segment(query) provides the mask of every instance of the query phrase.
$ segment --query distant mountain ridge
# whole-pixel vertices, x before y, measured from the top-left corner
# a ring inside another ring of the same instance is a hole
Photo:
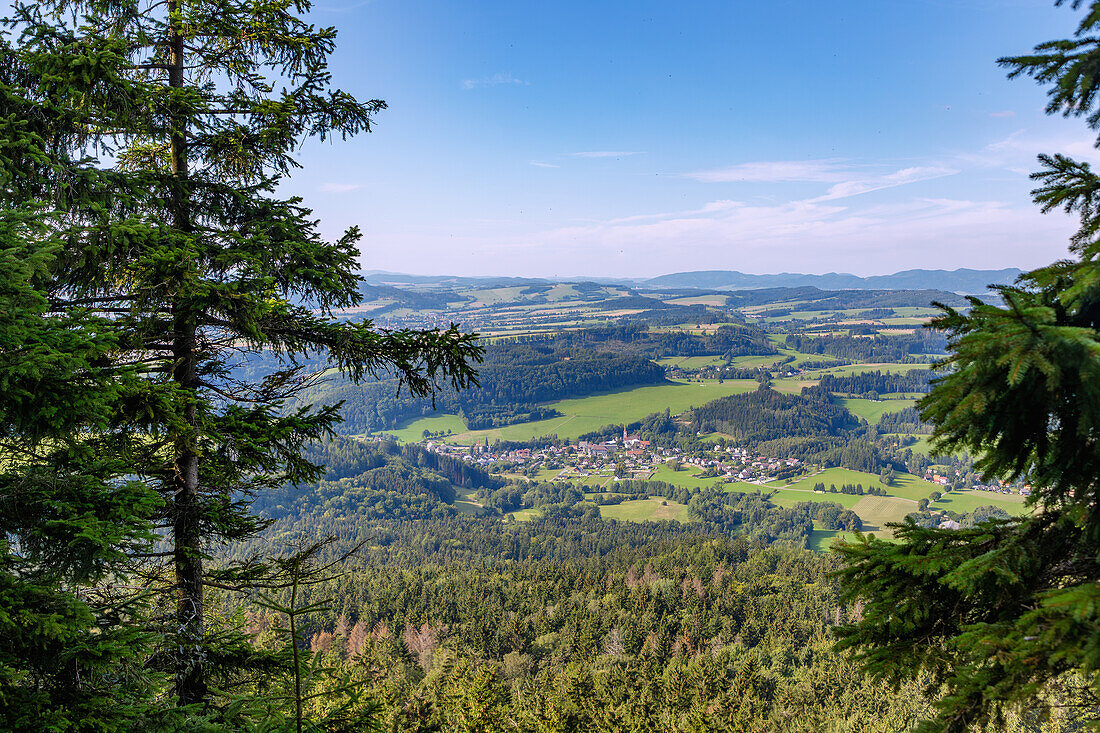
[[[414,285],[469,287],[508,287],[550,283],[559,281],[554,279],[514,277],[510,276],[462,276],[440,275],[436,276],[416,275],[377,270],[373,270],[360,273],[365,283],[375,286]]]
[[[729,270],[709,270],[674,273],[648,278],[573,277],[551,278],[532,278],[501,276],[424,276],[374,270],[362,273],[366,284],[377,286],[424,287],[511,287],[559,282],[578,283],[584,282],[658,289],[711,290],[729,290],[811,286],[824,290],[936,290],[970,294],[986,293],[990,284],[1011,284],[1023,271],[1017,268],[986,270],[961,268],[954,270],[930,269],[912,269],[884,275],[862,277],[847,273],[807,274],[798,273],[752,274]]]
[[[913,269],[886,275],[862,277],[846,273],[830,273],[819,275],[788,273],[758,275],[726,270],[695,271],[669,274],[641,281],[641,285],[648,287],[693,288],[716,290],[725,290],[811,286],[830,290],[847,289],[865,290],[880,289],[934,289],[962,293],[983,293],[992,284],[1011,284],[1022,271],[1016,267],[996,270],[980,270],[961,268],[954,270],[937,270]]]

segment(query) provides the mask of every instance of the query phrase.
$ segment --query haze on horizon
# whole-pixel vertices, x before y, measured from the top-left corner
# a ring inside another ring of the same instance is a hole
[[[1051,0],[918,0],[903,4],[860,0],[829,5],[800,0],[754,3],[566,2],[538,5],[487,0],[466,5],[429,0],[323,0],[313,11],[315,23],[339,27],[334,82],[359,97],[388,101],[374,132],[347,142],[308,143],[286,191],[302,195],[331,237],[356,224],[364,230],[362,268],[414,274],[639,277],[694,270],[880,275],[910,269],[1034,267],[1064,256],[1074,221],[1058,212],[1042,216],[1029,198],[1036,154],[1061,152],[1100,162],[1087,129],[1080,121],[1046,117],[1044,92],[1030,82],[1006,80],[995,59],[1030,50],[1036,38],[1069,37],[1077,20],[1070,8],[1051,9]]]

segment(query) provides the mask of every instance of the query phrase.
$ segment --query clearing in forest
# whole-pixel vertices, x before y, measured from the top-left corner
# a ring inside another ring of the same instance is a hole
[[[673,501],[659,498],[641,500],[625,501],[616,505],[609,505],[599,506],[601,517],[626,521],[653,521],[666,520],[687,521],[687,506]]]
[[[496,440],[526,441],[545,436],[555,434],[562,438],[574,439],[608,425],[622,425],[638,421],[651,414],[669,409],[673,415],[725,396],[752,391],[758,387],[756,380],[726,380],[720,384],[714,380],[703,382],[668,381],[664,384],[624,389],[583,397],[552,402],[545,405],[561,412],[563,416],[543,420],[478,431],[466,431],[447,438],[447,442],[462,444]],[[420,435],[424,418],[407,425],[406,434]]]
[[[911,500],[894,497],[864,496],[853,506],[853,510],[859,515],[864,524],[864,532],[872,532],[887,538],[892,537],[892,533],[884,526],[889,522],[902,522],[906,515],[917,510],[917,503]]]

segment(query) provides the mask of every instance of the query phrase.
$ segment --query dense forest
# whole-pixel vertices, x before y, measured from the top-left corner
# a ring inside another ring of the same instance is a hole
[[[648,323],[629,323],[620,325],[593,328],[542,335],[516,337],[516,341],[541,348],[577,348],[635,354],[652,358],[675,356],[721,355],[728,358],[750,355],[770,355],[779,353],[762,329],[742,324],[725,324],[704,333],[691,333],[680,330],[668,331],[651,330]]]
[[[363,566],[324,587],[311,589],[307,601],[329,594],[338,600],[327,613],[310,618],[305,633],[321,663],[339,668],[382,705],[383,729],[395,731],[673,731],[878,731],[902,729],[926,712],[928,703],[915,683],[884,696],[878,684],[860,674],[850,657],[833,652],[830,629],[859,615],[857,608],[841,602],[829,574],[836,562],[824,556],[778,550],[755,550],[742,542],[699,538],[616,549],[614,554],[486,567],[431,563]],[[260,646],[270,639],[279,619],[256,613],[249,619]]]
[[[931,426],[923,421],[918,410],[912,407],[907,407],[899,411],[884,413],[878,422],[878,430],[883,433],[930,434],[932,430]]]
[[[627,324],[621,326],[568,331],[540,336],[521,337],[486,344],[478,373],[478,385],[462,391],[444,389],[433,399],[413,397],[402,393],[396,378],[355,385],[334,376],[298,397],[301,403],[342,403],[343,433],[355,434],[392,429],[412,420],[438,412],[458,414],[471,431],[552,417],[558,414],[540,403],[589,395],[598,392],[664,382],[664,370],[650,360],[670,355],[683,356],[720,353],[729,357],[778,353],[762,331],[742,325],[725,325],[704,334],[651,331],[648,324]],[[274,368],[275,358],[271,355],[239,369],[252,375]],[[314,362],[315,370],[325,365]]]
[[[864,423],[842,406],[834,403],[831,394],[819,386],[803,388],[801,395],[784,394],[764,386],[754,392],[726,397],[696,408],[692,412],[690,432],[718,432],[736,442],[766,454],[797,458],[824,466],[839,466],[855,470],[876,473],[888,467],[903,470],[906,464],[897,457],[888,456]]]
[[[660,383],[665,379],[664,370],[643,356],[567,349],[537,349],[525,344],[490,344],[485,351],[485,358],[478,371],[478,386],[463,390],[444,389],[434,399],[411,396],[402,390],[397,379],[384,379],[373,383],[356,384],[334,377],[299,396],[302,402],[342,403],[343,432],[355,434],[395,428],[402,423],[441,411],[460,415],[471,430],[553,417],[557,413],[537,403],[587,395],[602,391]]]
[[[882,394],[907,393],[927,393],[933,376],[931,372],[925,369],[914,369],[907,372],[890,372],[874,371],[842,376],[837,376],[827,373],[822,375],[819,381],[819,386],[826,391],[836,394],[866,395],[875,398]]]
[[[701,432],[719,432],[747,445],[788,437],[838,436],[859,427],[859,420],[843,407],[832,403],[829,394],[820,388],[805,388],[801,395],[787,395],[766,387],[750,393],[729,396],[696,408],[692,413],[692,429]]]
[[[694,291],[720,293],[727,297],[732,306],[741,307],[773,304],[798,303],[790,306],[798,310],[811,311],[857,308],[877,308],[924,307],[935,301],[954,306],[966,305],[966,300],[956,293],[937,290],[823,290],[813,286],[773,287],[733,291]]]
[[[905,363],[922,360],[917,355],[942,354],[946,348],[946,340],[939,334],[918,328],[914,333],[894,336],[883,336],[833,335],[817,336],[801,334],[789,334],[786,338],[786,346],[803,353],[827,355],[856,362],[882,362]]]

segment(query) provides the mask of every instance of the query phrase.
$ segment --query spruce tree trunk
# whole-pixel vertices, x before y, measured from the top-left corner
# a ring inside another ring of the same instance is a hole
[[[200,530],[199,459],[196,449],[197,354],[196,323],[181,292],[176,291],[172,305],[173,325],[173,378],[186,402],[183,417],[187,427],[175,436],[173,448],[175,452],[172,533],[177,601],[177,646],[175,664],[176,691],[180,706],[205,702],[207,694],[205,673],[203,571]],[[175,184],[171,193],[175,229],[185,234],[191,231],[187,183],[188,173],[186,117],[173,99],[170,116],[172,172]],[[169,88],[177,89],[184,86],[184,43],[178,28],[180,0],[169,0]],[[177,287],[187,288],[188,273],[184,269]]]
[[[199,521],[198,471],[199,458],[194,449],[194,434],[179,436],[176,441],[175,490],[172,502],[174,517],[172,531],[177,594],[177,632],[179,636],[176,661],[176,691],[181,705],[204,702],[207,693],[204,654],[204,627],[203,568]],[[173,349],[176,360],[173,378],[187,392],[193,392],[195,377],[195,326],[183,313],[176,317],[176,334]],[[195,406],[193,398],[185,408],[184,418],[191,427],[195,424]]]

